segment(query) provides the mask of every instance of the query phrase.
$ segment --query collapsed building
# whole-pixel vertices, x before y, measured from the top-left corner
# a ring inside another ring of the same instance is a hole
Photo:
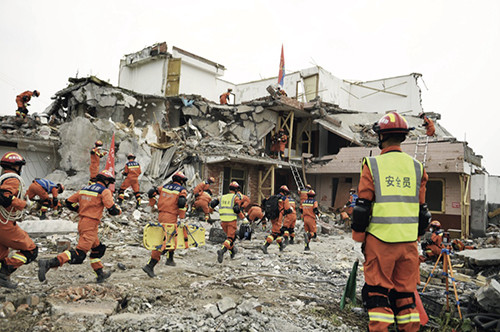
[[[231,181],[238,180],[244,193],[257,205],[283,183],[296,192],[301,183],[310,183],[316,190],[319,203],[325,211],[338,209],[347,202],[349,189],[357,186],[362,158],[379,152],[372,126],[385,111],[394,110],[404,114],[411,127],[415,127],[403,145],[403,150],[425,162],[429,178],[427,201],[435,218],[441,221],[445,228],[456,230],[456,236],[484,235],[487,225],[498,217],[489,218],[488,212],[499,208],[500,200],[488,191],[498,178],[487,174],[481,164],[481,160],[466,143],[456,140],[440,123],[436,123],[436,135],[425,144],[425,151],[420,151],[425,130],[418,115],[422,110],[417,81],[421,74],[413,74],[367,82],[340,80],[319,66],[286,75],[284,87],[291,97],[277,96],[273,88],[274,78],[234,85],[223,80],[224,66],[175,47],[170,54],[165,43],[159,43],[135,53],[126,55],[120,64],[119,86],[114,86],[95,77],[71,78],[69,86],[57,92],[42,118],[19,127],[7,119],[2,122],[1,149],[17,148],[29,162],[23,177],[27,182],[36,177],[47,177],[75,188],[88,179],[88,153],[97,138],[109,143],[115,133],[117,171],[125,163],[127,153],[134,152],[145,173],[140,179],[143,190],[164,183],[175,170],[182,169],[188,177],[190,187],[210,176],[217,178],[212,190],[216,196],[225,193]],[[288,136],[285,161],[269,157],[271,137],[280,128],[284,128]],[[230,105],[221,105],[213,101],[229,87],[235,91]],[[439,121],[440,114],[430,112],[429,117]],[[122,174],[116,172],[119,183]]]

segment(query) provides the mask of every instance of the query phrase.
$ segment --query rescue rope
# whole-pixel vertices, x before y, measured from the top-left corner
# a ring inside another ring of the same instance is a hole
[[[22,217],[23,211],[21,210],[14,211],[13,207],[8,210],[4,207],[0,205],[0,215],[6,220],[4,221],[0,219],[0,222],[5,225],[11,220],[18,220]],[[18,175],[14,173],[7,173],[0,176],[0,184],[4,181],[9,178],[17,178],[19,181],[19,185],[17,198],[20,199],[24,196],[25,192],[25,184],[23,179]]]

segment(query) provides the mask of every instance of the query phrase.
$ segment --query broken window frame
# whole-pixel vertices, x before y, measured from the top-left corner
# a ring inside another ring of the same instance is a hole
[[[248,172],[246,169],[237,167],[224,167],[224,183],[228,184],[223,186],[223,194],[225,194],[229,192],[229,184],[234,181],[238,182],[238,185],[239,183],[241,189],[241,193],[245,194],[246,196],[247,192],[247,182]],[[239,171],[243,172],[243,177],[234,176],[233,172],[235,171]],[[226,173],[228,172],[229,174]]]

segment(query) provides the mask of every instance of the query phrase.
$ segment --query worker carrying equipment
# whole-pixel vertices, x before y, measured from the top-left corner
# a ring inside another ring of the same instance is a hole
[[[0,286],[13,289],[18,286],[10,280],[10,275],[24,264],[29,264],[37,258],[38,252],[38,248],[26,232],[20,228],[17,222],[22,216],[22,210],[29,207],[28,201],[23,200],[24,194],[24,183],[20,176],[22,167],[27,163],[22,156],[15,152],[6,152],[0,160],[0,165],[2,169],[0,180]],[[18,250],[9,258],[9,248]]]
[[[49,208],[57,209],[61,208],[61,204],[58,199],[58,195],[64,192],[64,186],[60,183],[55,183],[49,180],[45,179],[35,179],[30,185],[26,193],[27,197],[32,201],[36,196],[40,197],[38,202],[41,204],[40,215],[40,220],[43,220],[47,218],[46,214]],[[52,195],[52,199],[51,199],[49,195]]]
[[[139,183],[138,178],[141,173],[141,168],[139,163],[135,160],[136,156],[130,153],[127,156],[128,161],[127,162],[122,173],[126,177],[119,189],[118,194],[118,204],[121,205],[124,199],[124,192],[131,186],[136,199],[136,208],[139,208],[141,201],[141,195]]]
[[[108,152],[106,150],[102,149],[103,143],[101,140],[99,140],[95,142],[95,146],[94,147],[90,152],[91,157],[90,158],[90,164],[89,168],[90,176],[90,181],[95,181],[95,179],[98,173],[99,173],[99,169],[100,159],[105,156]]]
[[[217,199],[212,199],[212,193],[210,189],[207,189],[199,195],[193,205],[193,207],[195,210],[199,209],[203,211],[204,215],[204,219],[206,223],[210,221],[210,214],[214,211],[214,207],[215,207],[219,204],[219,200]]]
[[[264,244],[260,247],[264,254],[268,254],[268,248],[274,240],[278,245],[280,251],[283,251],[286,246],[283,241],[282,232],[283,221],[284,216],[293,212],[291,207],[287,196],[290,192],[286,185],[282,185],[279,189],[277,195],[269,197],[264,203],[266,213],[266,217],[271,221],[272,227],[271,232],[266,238]],[[268,214],[269,211],[270,201],[273,201],[271,205],[275,205],[274,200],[276,200],[278,213]]]
[[[415,306],[414,292],[420,279],[418,259],[417,238],[424,233],[429,223],[430,214],[425,203],[426,184],[428,177],[420,162],[415,160],[401,150],[401,142],[405,140],[410,129],[405,119],[395,111],[385,114],[372,128],[378,135],[381,155],[373,157],[365,157],[362,162],[362,170],[358,190],[359,197],[353,210],[352,236],[355,241],[363,242],[365,261],[364,266],[365,284],[362,291],[363,304],[369,311],[369,331],[386,331],[390,325],[396,322],[398,330],[409,331],[418,331],[420,326],[419,314]]]
[[[237,218],[243,219],[244,221],[248,221],[245,216],[240,206],[241,202],[241,196],[238,192],[241,186],[236,181],[232,181],[229,185],[229,192],[221,197],[219,211],[222,229],[223,229],[227,237],[222,246],[217,252],[217,262],[222,263],[224,255],[228,250],[230,253],[230,258],[234,258],[237,253],[237,249],[235,245],[237,226]]]
[[[40,95],[39,91],[35,90],[33,91],[26,91],[16,96],[16,102],[17,106],[16,117],[18,117],[24,119],[26,118],[29,112],[27,108],[28,105],[29,107],[29,101],[31,100],[32,96],[37,97],[41,96]]]
[[[106,208],[109,214],[113,216],[121,214],[121,209],[114,203],[112,193],[107,187],[115,181],[114,175],[109,170],[102,170],[96,177],[96,182],[87,185],[67,199],[65,203],[68,208],[73,211],[78,212],[80,218],[78,224],[79,241],[75,249],[67,250],[51,259],[41,259],[38,264],[39,266],[38,277],[41,282],[46,281],[46,273],[52,268],[60,267],[66,263],[73,264],[82,264],[87,256],[87,252],[90,251],[90,264],[97,277],[96,282],[101,283],[111,276],[111,272],[104,272],[101,260],[105,253],[107,247],[99,240],[98,233],[98,229],[104,208]]]
[[[173,225],[175,234],[180,235],[176,239],[182,236],[187,242],[188,238],[187,230],[184,226],[184,221],[186,217],[187,203],[187,192],[184,186],[188,179],[183,172],[179,171],[173,174],[171,182],[159,187],[148,190],[148,197],[150,198],[149,205],[154,206],[157,200],[158,209],[159,213],[158,218],[158,222],[165,228],[169,225]],[[151,278],[155,277],[154,268],[159,261],[164,250],[152,250],[150,259],[147,265],[142,268],[145,273]],[[171,266],[175,266],[174,257],[175,247],[167,250],[168,255],[166,265]],[[182,230],[182,234],[177,233]]]

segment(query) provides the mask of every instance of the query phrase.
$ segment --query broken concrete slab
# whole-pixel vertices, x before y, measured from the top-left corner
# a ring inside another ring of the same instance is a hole
[[[69,220],[57,219],[48,219],[44,220],[26,220],[17,224],[31,236],[45,236],[53,234],[62,234],[73,233],[77,232],[77,228],[78,224],[74,222]]]
[[[455,253],[456,256],[463,258],[467,262],[471,264],[479,266],[483,266],[500,265],[500,248],[485,248],[487,249],[466,250],[459,252]]]
[[[120,313],[109,317],[109,320],[118,323],[131,323],[138,322],[150,319],[156,319],[158,315],[142,313],[141,314],[124,312],[126,313]]]
[[[495,279],[491,279],[488,284],[478,290],[475,295],[478,302],[487,312],[493,312],[500,313],[500,284]]]
[[[237,109],[236,113],[239,114],[253,112],[255,108],[247,105],[239,105],[238,107],[237,105]]]
[[[70,316],[94,316],[105,317],[110,315],[114,313],[117,307],[117,301],[86,302],[78,302],[72,303],[49,300],[52,308],[51,313],[55,316],[65,315]]]
[[[237,305],[236,304],[234,300],[230,297],[224,297],[219,301],[217,302],[217,306],[220,312],[223,314],[232,309],[235,309]]]
[[[218,305],[212,304],[208,304],[204,306],[205,311],[206,311],[209,316],[215,319],[216,318],[220,316],[221,314],[217,306]]]
[[[182,107],[182,111],[184,115],[195,116],[197,116],[196,117],[201,115],[200,112],[197,107],[193,106],[188,106],[190,107]]]

